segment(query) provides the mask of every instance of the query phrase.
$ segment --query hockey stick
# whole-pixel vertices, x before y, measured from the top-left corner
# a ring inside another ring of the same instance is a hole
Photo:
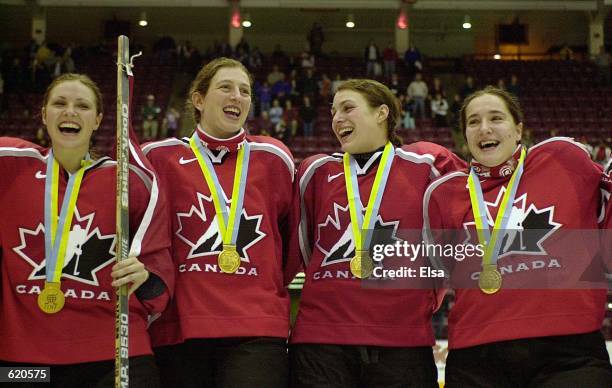
[[[117,167],[116,196],[116,261],[119,262],[128,258],[129,248],[128,176],[129,154],[129,108],[130,92],[128,76],[128,72],[131,72],[129,56],[129,39],[123,35],[118,38],[117,79],[117,114],[116,151]],[[129,326],[128,285],[124,285],[119,288],[116,305],[115,357],[115,388],[129,388]]]

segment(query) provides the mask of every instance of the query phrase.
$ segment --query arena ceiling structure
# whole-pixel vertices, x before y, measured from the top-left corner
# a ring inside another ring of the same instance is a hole
[[[475,10],[542,10],[595,11],[604,6],[612,6],[612,0],[569,0],[565,1],[551,0],[500,0],[496,1],[486,0],[240,0],[240,5],[244,7],[287,8],[310,8],[325,9],[336,8],[397,9],[403,4],[409,5],[418,10],[462,10],[466,9]],[[116,0],[0,0],[0,4],[11,5],[31,5],[61,7],[132,7],[136,6],[157,7],[224,7],[234,1],[228,0],[134,0],[130,1]]]

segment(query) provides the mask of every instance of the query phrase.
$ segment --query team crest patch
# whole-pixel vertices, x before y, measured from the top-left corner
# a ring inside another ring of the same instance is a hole
[[[84,284],[100,286],[97,272],[111,264],[115,261],[115,234],[103,235],[98,227],[94,227],[95,212],[81,217],[77,208],[75,210],[72,228],[70,232],[62,274],[63,279],[68,278]],[[45,231],[44,224],[40,223],[33,229],[19,227],[20,245],[12,249],[15,253],[34,268],[27,279],[29,280],[45,279],[46,263],[44,251],[45,240]]]
[[[352,227],[350,221],[349,209],[348,205],[342,207],[336,203],[333,203],[333,213],[326,217],[325,221],[317,226],[317,240],[315,245],[324,255],[321,267],[342,262],[348,262],[355,256],[355,246],[352,235]],[[402,240],[396,236],[399,225],[399,221],[384,221],[379,214],[375,223],[375,235],[372,243],[391,243]],[[347,225],[343,230],[342,224]]]
[[[197,193],[198,205],[192,205],[190,209],[186,212],[180,212],[176,214],[179,226],[175,233],[177,237],[191,248],[186,259],[191,259],[200,257],[213,256],[216,258],[221,251],[223,246],[222,236],[219,232],[216,213],[212,218],[205,211],[205,203],[208,202],[212,206],[212,197],[208,197],[200,193]],[[266,236],[261,230],[262,214],[250,216],[244,208],[241,215],[240,227],[237,238],[237,250],[241,258],[241,262],[250,262],[249,249]]]
[[[548,255],[543,246],[544,241],[563,225],[555,222],[554,217],[555,207],[551,206],[539,209],[533,204],[528,202],[527,192],[514,200],[505,235],[502,238],[498,259],[514,254],[529,255]],[[494,220],[491,214],[491,209],[497,209],[507,188],[502,187],[494,203],[485,202],[487,210],[487,217],[489,228],[493,228]],[[475,222],[468,222],[463,224],[464,229],[467,235],[465,243],[475,240],[472,235],[475,231]]]

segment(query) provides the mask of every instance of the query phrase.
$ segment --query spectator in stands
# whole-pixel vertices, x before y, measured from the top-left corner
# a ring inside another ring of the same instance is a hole
[[[394,47],[392,42],[389,42],[387,46],[383,51],[384,70],[384,74],[387,79],[390,79],[392,75],[396,72],[396,63],[398,59],[398,53]]]
[[[255,46],[252,50],[249,57],[249,64],[250,68],[255,70],[260,68],[262,66],[263,60],[263,55],[257,46]]]
[[[301,85],[300,89],[301,89],[303,95],[308,95],[313,101],[318,94],[318,88],[319,90],[318,82],[314,74],[313,68],[307,68],[304,76],[301,81]]]
[[[162,137],[177,137],[178,135],[180,115],[179,111],[173,107],[170,107],[166,112],[162,125],[162,129],[163,133]]]
[[[391,76],[391,79],[388,86],[392,93],[397,97],[401,94],[403,94],[406,89],[406,86],[401,82],[397,73],[393,73]]]
[[[268,84],[273,86],[275,83],[279,81],[284,79],[285,75],[284,73],[279,70],[279,66],[277,65],[273,65],[272,71],[268,74],[267,79]]]
[[[343,81],[341,76],[340,73],[336,73],[336,74],[333,81],[332,82],[332,87],[331,89],[332,95],[335,94],[338,89],[338,88]]]
[[[428,88],[426,83],[422,79],[421,73],[416,73],[414,80],[410,83],[407,89],[407,96],[412,100],[414,104],[413,111],[413,117],[417,119],[417,112],[419,112],[420,118],[426,118],[425,107],[425,101],[428,96]]]
[[[453,98],[453,102],[451,103],[450,110],[450,122],[452,129],[458,131],[459,129],[459,115],[462,104],[462,99],[460,95],[459,94],[455,94]]]
[[[303,135],[306,137],[312,137],[314,134],[314,121],[316,117],[316,112],[314,107],[312,106],[311,101],[309,96],[305,95],[301,106],[299,110],[303,126]]]
[[[467,76],[465,82],[465,83],[460,90],[460,95],[462,100],[476,91],[474,80],[472,76]]]
[[[250,46],[246,40],[244,36],[240,39],[240,40],[236,46],[235,51],[237,51],[241,49],[247,54],[250,54]]]
[[[73,46],[71,45],[67,47],[62,56],[62,59],[63,73],[74,73],[76,68],[75,63],[73,57]]]
[[[308,36],[308,40],[311,52],[316,57],[320,57],[322,54],[322,46],[324,42],[324,34],[322,26],[318,22],[314,22],[309,32]]]
[[[282,78],[273,85],[271,90],[273,98],[277,99],[283,104],[286,99],[290,97],[291,91],[291,83],[287,81],[285,75],[283,74]]]
[[[274,63],[282,63],[287,57],[285,53],[282,49],[280,44],[276,44],[272,53],[272,59]]]
[[[506,90],[506,84],[504,78],[499,78],[497,81],[497,88],[502,90]]]
[[[451,287],[455,289],[455,303],[449,315],[449,353],[446,364],[445,384],[449,387],[575,387],[588,388],[611,387],[612,368],[600,328],[606,309],[607,283],[598,256],[606,255],[597,235],[575,234],[576,230],[597,230],[603,202],[601,190],[609,191],[600,167],[591,161],[581,145],[568,138],[552,139],[532,147],[528,153],[522,145],[523,117],[518,101],[507,92],[493,87],[488,87],[467,97],[461,111],[461,126],[472,156],[471,168],[468,173],[450,174],[429,186],[424,204],[424,235],[429,236],[427,243],[443,244],[451,241],[485,245],[484,252],[462,261],[442,259]],[[538,270],[505,271],[510,268],[536,269],[546,257],[553,258],[560,267]],[[444,239],[442,229],[459,231]],[[569,178],[569,170],[579,175],[580,179]],[[536,221],[538,213],[542,214],[543,221]],[[546,226],[545,234],[537,230]]]
[[[318,82],[319,95],[321,96],[321,100],[325,103],[328,103],[329,101],[331,90],[332,82],[329,78],[326,73],[321,74],[321,78]]]
[[[603,167],[610,158],[612,151],[610,147],[606,143],[604,139],[600,139],[598,144],[593,149],[592,154],[592,158],[594,162],[601,164]]]
[[[412,115],[413,109],[413,101],[405,96],[404,94],[399,95],[399,100],[401,109],[402,127],[406,129],[413,130],[416,128],[414,119]]]
[[[581,143],[587,151],[588,151],[589,155],[593,155],[593,151],[594,149],[593,145],[589,142],[588,138],[584,135],[582,135],[576,140]]]
[[[604,87],[608,86],[610,83],[610,54],[605,51],[605,46],[601,45],[599,54],[595,58],[595,63],[597,67],[599,84]]]
[[[296,135],[300,117],[299,118],[299,113],[298,109],[294,107],[292,101],[288,98],[285,103],[282,120],[286,123],[288,130],[288,138]]]
[[[281,141],[286,144],[290,144],[289,143],[288,139],[289,131],[287,124],[282,117],[279,122],[274,126],[274,130],[273,137]]]
[[[291,387],[403,387],[438,388],[436,368],[432,348],[435,342],[431,322],[432,315],[437,306],[436,293],[431,287],[408,281],[401,287],[392,279],[386,287],[381,275],[372,274],[374,264],[368,253],[377,242],[368,241],[366,230],[375,229],[374,235],[385,234],[384,243],[393,244],[396,231],[417,230],[415,240],[421,241],[422,213],[421,203],[428,183],[439,175],[465,167],[465,163],[443,147],[424,142],[403,146],[396,132],[400,111],[397,100],[387,87],[376,81],[353,79],[342,84],[334,97],[332,108],[332,129],[345,155],[317,155],[306,159],[301,163],[296,176],[300,195],[296,205],[301,204],[300,238],[295,240],[293,246],[303,254],[306,278],[300,302],[300,309],[291,337],[290,353]],[[363,192],[371,199],[361,223],[366,202],[362,205]],[[393,257],[386,256],[380,264],[389,269]]]
[[[377,45],[371,40],[368,45],[364,50],[364,60],[366,64],[366,76],[375,76],[376,74],[375,70],[376,66],[379,62],[380,56],[379,50]]]
[[[163,312],[173,291],[174,271],[168,249],[170,241],[165,203],[159,200],[157,181],[152,181],[153,175],[130,157],[129,223],[131,235],[138,237],[128,243],[129,257],[114,265],[116,223],[116,164],[108,157],[98,158],[90,148],[91,141],[103,118],[102,92],[90,78],[81,74],[64,74],[55,79],[46,89],[40,109],[44,130],[51,140],[51,148],[44,148],[21,139],[0,136],[0,185],[2,230],[34,229],[37,238],[27,239],[27,257],[17,249],[3,249],[8,244],[17,246],[20,237],[16,236],[10,242],[2,235],[2,278],[17,282],[25,289],[38,290],[32,294],[16,292],[3,281],[0,287],[0,325],[2,332],[0,351],[0,366],[14,368],[18,365],[44,365],[50,368],[46,375],[53,374],[51,387],[108,387],[113,385],[115,345],[108,335],[114,331],[116,311],[114,296],[120,286],[127,286],[130,297],[129,320],[130,355],[129,360],[129,384],[135,388],[161,387],[146,328],[148,316]]]
[[[413,45],[410,45],[404,55],[404,60],[408,69],[408,73],[410,76],[418,72],[422,72],[423,68],[422,59],[420,51]]]
[[[271,106],[272,96],[272,90],[269,86],[268,81],[264,81],[262,85],[258,88],[256,92],[260,105],[260,110],[261,112],[269,110]]]
[[[566,42],[561,48],[559,52],[559,53],[561,60],[569,61],[573,60],[574,56],[574,52]]]
[[[271,136],[273,132],[274,126],[272,122],[270,121],[269,112],[267,111],[262,111],[256,124],[256,130],[258,130],[261,135],[267,136]]]
[[[191,45],[191,43],[188,39],[181,44],[177,46],[177,57],[178,65],[179,69],[186,69],[190,64],[191,58],[193,54],[195,49]]]
[[[302,95],[300,89],[300,85],[298,84],[298,80],[296,75],[297,71],[294,69],[292,72],[291,77],[289,82],[290,86],[290,88],[289,99],[295,104],[300,104]]]
[[[271,121],[273,125],[277,125],[280,120],[282,119],[283,113],[284,112],[279,100],[275,98],[272,103],[272,106],[269,111],[270,121]]]
[[[436,127],[446,127],[448,124],[447,116],[449,107],[447,102],[440,92],[437,92],[431,102],[431,107],[432,117],[434,121]]]
[[[443,85],[439,77],[434,77],[432,81],[432,86],[429,93],[430,96],[435,96],[436,93],[440,93],[441,96],[445,98],[446,96],[445,90]]]
[[[205,65],[192,82],[189,93],[193,114],[198,124],[187,143],[177,140],[155,143],[144,147],[145,154],[153,163],[165,192],[170,213],[182,215],[171,224],[173,263],[177,273],[175,295],[167,312],[151,324],[150,331],[164,387],[255,387],[286,388],[288,383],[287,337],[289,330],[290,299],[286,287],[299,268],[299,259],[285,250],[294,223],[293,192],[294,164],[289,150],[278,140],[247,134],[244,127],[251,104],[252,77],[241,63],[229,58],[218,58]],[[177,270],[185,265],[188,271]]]
[[[507,91],[518,98],[522,97],[521,96],[521,88],[518,82],[518,78],[516,74],[512,74],[510,80],[510,84],[506,87]]]
[[[535,142],[533,135],[533,133],[531,129],[525,127],[523,130],[523,134],[521,143],[526,147],[531,147]]]
[[[301,68],[304,69],[313,69],[315,66],[316,61],[315,57],[310,50],[308,46],[309,45],[306,45],[300,56],[301,60]]]
[[[144,141],[157,140],[158,136],[159,122],[158,124],[159,115],[161,111],[160,107],[155,104],[155,95],[148,95],[146,103],[142,110],[142,136]]]

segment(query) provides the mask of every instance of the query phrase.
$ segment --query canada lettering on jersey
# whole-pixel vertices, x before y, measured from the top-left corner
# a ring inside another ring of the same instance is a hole
[[[192,205],[188,211],[176,213],[179,227],[175,233],[178,238],[190,247],[186,260],[208,257],[212,260],[206,262],[179,264],[179,272],[221,272],[217,265],[217,258],[223,247],[223,240],[218,228],[217,215],[213,212],[207,216],[205,208],[207,202],[212,210],[212,197],[196,192],[197,204]],[[238,234],[236,246],[242,263],[252,263],[248,251],[267,235],[261,231],[262,214],[250,216],[244,208],[241,215],[240,228]],[[257,275],[256,269],[255,272],[247,271],[243,274]]]
[[[70,231],[64,264],[62,272],[62,279],[70,279],[77,282],[98,287],[100,283],[96,273],[115,262],[115,234],[103,235],[95,222],[95,212],[81,217],[78,209],[75,209],[73,224]],[[46,260],[44,256],[44,252],[36,249],[44,245],[45,230],[43,222],[34,227],[19,227],[20,245],[12,248],[14,252],[33,268],[27,280],[44,280],[46,271]]]

